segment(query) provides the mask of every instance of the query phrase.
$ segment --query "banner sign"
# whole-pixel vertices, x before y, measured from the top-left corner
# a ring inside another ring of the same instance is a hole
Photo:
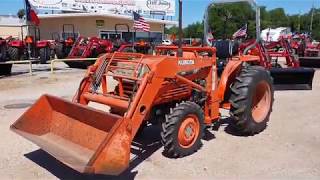
[[[167,16],[175,16],[175,0],[29,0],[30,4],[35,8],[41,10],[54,10],[76,12],[90,12],[112,14],[130,14],[134,11],[142,15],[146,15],[159,14]]]

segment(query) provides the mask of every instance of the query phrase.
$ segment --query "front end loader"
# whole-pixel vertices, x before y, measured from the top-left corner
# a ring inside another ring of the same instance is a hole
[[[274,83],[277,89],[281,90],[282,89],[287,90],[285,89],[302,90],[312,90],[312,86],[315,70],[311,68],[300,67],[300,63],[292,48],[291,47],[289,42],[287,38],[281,37],[278,41],[272,42],[263,42],[259,43],[259,48],[261,55],[260,56],[264,55],[262,59],[264,60],[265,67],[269,68],[271,74],[274,79]],[[285,58],[284,63],[279,62],[280,58]]]
[[[161,124],[161,140],[163,144],[165,154],[173,158],[179,158],[190,155],[200,149],[205,127],[209,127],[220,118],[219,108],[225,108],[230,110],[230,115],[235,128],[244,135],[254,135],[263,131],[266,127],[269,120],[274,98],[272,79],[268,72],[260,66],[254,65],[261,61],[259,56],[240,54],[229,59],[222,74],[218,77],[216,58],[216,47],[181,47],[182,34],[180,36],[180,47],[172,46],[156,47],[156,55],[146,55],[138,53],[126,53],[118,52],[106,54],[98,59],[95,64],[89,67],[71,102],[49,95],[44,95],[15,122],[11,126],[11,130],[31,141],[63,163],[81,173],[97,174],[118,175],[127,169],[130,163],[130,147],[139,129],[143,128],[146,123]],[[92,102],[101,104],[107,107],[99,110],[91,106]],[[182,15],[182,1],[179,1],[180,9],[180,20]],[[114,89],[111,82],[115,80],[117,82]],[[179,32],[183,32],[181,20]]]
[[[249,65],[259,60],[259,56],[244,55],[231,59],[218,81],[216,66],[215,48],[209,47],[182,47],[182,57],[178,57],[179,48],[166,46],[157,48],[157,55],[153,56],[134,53],[120,53],[108,54],[98,59],[94,65],[89,68],[74,97],[72,102],[49,95],[44,95],[11,126],[11,130],[31,141],[60,161],[72,168],[82,173],[89,173],[117,175],[124,171],[129,165],[131,143],[139,128],[148,121],[153,120],[163,125],[161,135],[165,151],[170,156],[176,158],[186,156],[195,152],[200,148],[205,126],[209,126],[219,119],[219,107],[228,108],[238,130],[242,133],[248,135],[254,135],[264,130],[269,119],[273,100],[273,89],[271,77],[262,67]],[[102,111],[88,106],[91,102],[99,103],[110,107],[110,112]],[[110,90],[110,77],[118,82],[115,90]]]
[[[74,61],[67,61],[65,62],[69,67],[74,68],[86,69],[91,65],[95,63],[92,61],[77,61],[78,58],[96,58],[106,53],[108,53],[112,52],[113,46],[112,42],[109,40],[107,40],[95,37],[88,37],[90,38],[80,36],[74,43],[67,57],[69,59],[74,59]]]

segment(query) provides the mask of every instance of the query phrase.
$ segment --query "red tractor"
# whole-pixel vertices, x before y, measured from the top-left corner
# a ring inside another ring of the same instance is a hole
[[[0,63],[2,63],[8,61],[7,47],[9,40],[13,37],[9,36],[11,37],[4,38],[6,39],[0,38]],[[9,75],[11,74],[12,64],[0,64],[0,76],[5,75]]]
[[[238,13],[231,10],[227,10],[227,6],[223,6],[220,4],[228,3],[241,2],[245,0],[225,0],[210,4],[207,9],[204,22],[205,27],[205,38],[206,43],[216,47],[218,60],[217,59],[218,72],[222,72],[229,60],[240,54],[259,56],[260,58],[258,64],[268,70],[273,78],[275,86],[278,90],[292,89],[293,90],[299,89],[300,90],[305,89],[309,90],[312,89],[312,83],[315,70],[310,68],[301,68],[297,58],[295,57],[288,41],[284,39],[280,39],[280,41],[271,43],[261,41],[260,18],[259,8],[254,0],[247,0],[256,12],[256,39],[246,40],[228,39],[230,33],[222,32],[222,40],[217,40],[213,43],[210,41],[209,32],[211,32],[209,25],[209,10],[214,7],[215,17],[219,17],[219,13],[224,16],[232,17],[232,13]],[[221,18],[224,23],[224,30],[228,29],[228,25],[231,24],[228,18]],[[283,66],[279,66],[278,60],[281,56],[286,61]]]
[[[24,40],[11,40],[8,44],[8,54],[11,60],[15,60],[26,59],[33,60],[37,59],[40,60],[40,63],[46,63],[49,59],[50,61],[51,49],[51,42],[47,40],[40,40],[40,30],[38,27],[34,26],[26,25],[28,26],[21,26],[21,37],[24,37],[24,33],[23,33],[26,28],[28,32],[33,32],[33,35],[27,35]]]
[[[103,54],[112,52],[113,46],[112,42],[110,40],[106,40],[95,37],[88,37],[90,38],[83,37],[79,37],[75,42],[70,52],[67,57],[69,59],[75,59],[74,61],[67,61],[65,62],[69,67],[74,68],[86,69],[90,65],[94,64],[94,61],[77,61],[76,59],[79,58],[94,58],[98,57]]]
[[[117,35],[117,36],[113,43],[114,48],[113,51],[122,52],[132,52],[146,54],[151,54],[150,51],[152,48],[150,43],[143,40],[138,41],[140,42],[135,42],[134,32],[132,32],[132,37],[131,41],[129,38],[124,38],[124,41],[121,40],[119,36],[118,30],[120,26],[124,26],[126,29],[128,34],[130,33],[130,29],[128,24],[116,24],[115,27],[115,32]]]
[[[276,42],[264,42],[260,40],[254,41],[250,41],[244,44],[240,45],[240,52],[244,54],[256,55],[260,57],[260,61],[259,65],[264,67],[271,72],[270,73],[273,78],[273,82],[276,89],[279,90],[291,89],[292,90],[311,90],[315,70],[311,68],[304,68],[300,67],[300,64],[297,56],[296,56],[287,39],[282,38]],[[281,58],[285,61],[280,63]],[[246,48],[241,48],[242,45]]]
[[[134,44],[130,43],[124,43],[115,51],[120,52],[132,52],[146,54],[151,54],[150,50],[152,49],[150,43],[146,42],[142,40],[141,41],[133,43]]]
[[[56,33],[56,37],[55,38],[51,38],[55,40],[55,44],[54,49],[56,55],[58,59],[62,59],[66,58],[69,54],[73,46],[73,45],[77,38],[77,34],[75,32],[75,28],[73,24],[63,24],[62,29],[62,39],[60,39],[60,37],[59,33]],[[67,31],[68,30],[70,31]]]
[[[294,47],[297,49],[297,53],[299,56],[300,65],[306,67],[320,67],[320,43],[316,43],[312,42],[312,40],[310,36],[302,34],[303,35],[299,35],[298,38],[294,38],[292,44],[296,43],[298,45],[292,47]]]

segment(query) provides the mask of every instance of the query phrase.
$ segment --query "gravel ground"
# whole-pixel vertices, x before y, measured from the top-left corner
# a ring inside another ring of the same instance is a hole
[[[203,141],[203,146],[196,154],[180,159],[170,159],[162,155],[163,148],[159,142],[158,128],[150,127],[145,130],[142,137],[137,139],[144,147],[134,147],[140,150],[133,155],[133,159],[128,170],[119,177],[99,176],[85,176],[78,173],[60,163],[33,144],[10,131],[9,127],[26,109],[32,103],[42,94],[46,93],[68,99],[72,97],[85,71],[81,70],[65,69],[64,64],[58,64],[59,70],[54,74],[50,74],[48,65],[35,65],[36,71],[32,77],[27,72],[27,66],[21,65],[14,65],[14,76],[0,78],[0,148],[2,152],[0,156],[0,173],[1,179],[131,179],[209,179],[217,178],[222,179],[320,179],[320,125],[319,116],[320,108],[319,104],[320,96],[320,70],[316,73],[313,91],[280,91],[275,93],[275,101],[269,125],[265,131],[258,135],[251,137],[238,137],[227,129],[228,119],[223,120],[221,126],[209,132],[208,139]]]

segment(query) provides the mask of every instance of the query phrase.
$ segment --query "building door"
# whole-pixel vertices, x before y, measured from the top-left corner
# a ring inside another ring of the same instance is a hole
[[[100,31],[100,37],[103,39],[107,39],[114,40],[118,38],[122,39],[122,34],[121,32],[117,33],[113,31]]]

